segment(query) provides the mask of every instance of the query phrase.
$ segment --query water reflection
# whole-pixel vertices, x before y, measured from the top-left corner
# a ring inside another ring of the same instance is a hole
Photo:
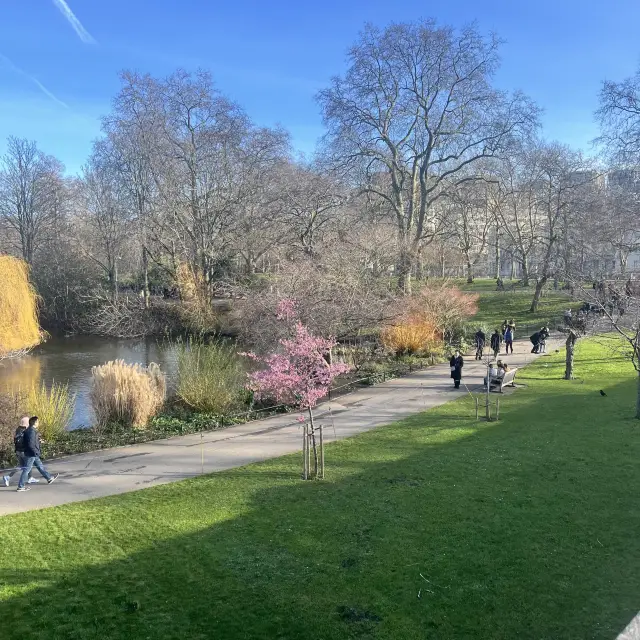
[[[128,363],[138,363],[146,366],[151,362],[156,362],[167,375],[170,388],[175,379],[177,367],[176,352],[172,346],[154,339],[132,340],[109,339],[90,336],[78,336],[69,338],[54,338],[34,350],[28,355],[16,360],[7,360],[0,362],[0,390],[9,390],[29,389],[33,383],[37,385],[44,381],[48,386],[53,382],[68,384],[71,392],[76,394],[76,408],[70,428],[89,426],[93,423],[93,414],[89,396],[91,381],[91,368],[111,360],[121,359]]]

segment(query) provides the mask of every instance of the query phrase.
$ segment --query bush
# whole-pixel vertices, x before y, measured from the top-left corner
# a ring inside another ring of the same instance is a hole
[[[147,367],[137,364],[128,364],[121,360],[109,362],[92,368],[93,382],[91,392],[91,399],[98,426],[104,426],[114,423],[141,429],[146,427],[150,419],[157,414],[163,405],[166,393],[166,378],[157,364],[152,363]]]
[[[0,393],[0,467],[10,467],[14,462],[14,450],[13,437],[21,416],[23,415],[22,406],[19,395],[12,393]]]
[[[245,368],[233,347],[217,343],[205,343],[201,341],[192,340],[186,343],[179,343],[178,360],[178,381],[176,395],[186,405],[199,412],[220,414],[241,404],[246,376]]]
[[[433,322],[425,317],[415,316],[409,316],[402,322],[383,330],[380,335],[383,346],[397,355],[409,354],[428,353],[441,349],[442,343],[442,336]]]
[[[71,421],[75,410],[75,394],[70,394],[67,385],[56,385],[54,382],[49,390],[43,382],[40,387],[33,385],[24,398],[24,412],[31,416],[39,416],[39,429],[44,440],[54,440],[65,432]]]

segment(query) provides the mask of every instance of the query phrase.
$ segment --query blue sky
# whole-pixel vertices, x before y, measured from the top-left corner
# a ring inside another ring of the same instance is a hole
[[[35,139],[43,150],[60,158],[71,174],[78,171],[90,149],[91,142],[99,133],[99,116],[107,112],[119,87],[118,72],[126,68],[163,76],[178,68],[209,68],[219,89],[242,105],[258,125],[282,124],[291,132],[296,149],[309,153],[323,130],[314,94],[345,67],[345,52],[367,20],[379,25],[434,16],[441,23],[460,25],[476,20],[481,31],[495,30],[506,42],[502,49],[503,65],[495,80],[501,88],[523,90],[545,109],[543,121],[546,136],[588,150],[590,140],[598,133],[592,117],[602,79],[621,79],[632,74],[640,61],[640,1],[615,0],[605,3],[586,0],[451,0],[447,2],[356,0],[230,2],[221,0],[65,0],[1,0],[0,5],[0,154],[8,134]],[[74,24],[65,3],[79,22]]]

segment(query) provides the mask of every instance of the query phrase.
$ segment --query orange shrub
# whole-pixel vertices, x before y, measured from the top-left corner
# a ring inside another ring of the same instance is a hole
[[[442,335],[434,322],[427,318],[416,316],[410,316],[400,322],[383,330],[381,334],[382,345],[397,354],[406,354],[429,353],[438,349],[442,343]]]
[[[413,296],[409,304],[409,313],[413,316],[417,316],[427,319],[435,324],[437,328],[442,334],[452,331],[477,313],[478,309],[477,303],[480,295],[472,293],[466,293],[457,288],[444,284],[440,286],[424,286],[417,295]]]

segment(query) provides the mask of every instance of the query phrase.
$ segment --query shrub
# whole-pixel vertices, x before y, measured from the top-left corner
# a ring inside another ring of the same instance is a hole
[[[0,467],[7,467],[12,465],[14,460],[14,452],[13,437],[21,416],[23,414],[21,397],[16,393],[4,392],[0,394]]]
[[[53,383],[48,390],[44,382],[39,386],[32,386],[24,399],[24,411],[31,416],[36,415],[39,419],[39,429],[44,440],[54,440],[65,432],[71,421],[75,408],[75,394],[70,393],[67,385],[58,385]]]
[[[20,350],[32,348],[41,341],[41,335],[37,317],[36,294],[28,279],[29,273],[26,263],[13,257],[7,256],[0,256],[0,278],[2,282],[0,289],[0,357]]]
[[[137,364],[127,364],[122,359],[91,368],[93,380],[91,392],[91,399],[98,426],[105,426],[111,423],[116,423],[140,429],[146,427],[150,418],[158,413],[164,402],[166,391],[166,378],[157,364],[152,363],[147,367]]]
[[[433,321],[425,317],[415,315],[407,317],[404,321],[384,329],[381,333],[381,341],[383,345],[397,355],[407,354],[430,353],[440,349],[442,342],[442,336]]]
[[[186,343],[180,343],[178,353],[178,381],[176,395],[182,402],[196,411],[210,413],[222,413],[239,405],[243,394],[246,375],[244,367],[234,348],[228,345],[192,340]]]

